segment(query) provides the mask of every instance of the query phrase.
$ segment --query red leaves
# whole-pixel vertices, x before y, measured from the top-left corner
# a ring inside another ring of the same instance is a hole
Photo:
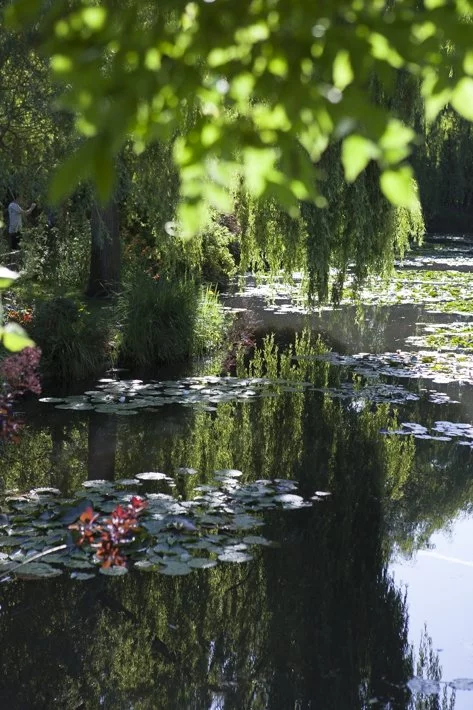
[[[109,517],[98,523],[99,514],[94,512],[90,506],[81,514],[77,523],[70,525],[69,529],[78,531],[77,545],[87,544],[95,550],[96,557],[100,560],[103,568],[126,565],[126,557],[121,554],[120,546],[132,541],[139,524],[137,517],[147,506],[147,502],[138,496],[133,496],[127,506],[117,505]]]

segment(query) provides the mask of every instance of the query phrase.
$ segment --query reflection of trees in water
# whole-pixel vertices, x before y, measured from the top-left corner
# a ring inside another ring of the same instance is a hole
[[[442,681],[442,671],[438,654],[434,651],[432,640],[427,631],[426,625],[422,632],[418,651],[414,661],[415,674],[417,678],[437,682]],[[456,691],[444,684],[439,693],[429,694],[420,693],[411,700],[409,710],[454,710],[456,702]]]
[[[205,710],[218,702],[227,710],[281,710],[294,707],[327,710],[362,710],[375,698],[391,703],[396,710],[447,710],[441,705],[413,706],[405,685],[414,672],[407,636],[406,600],[386,572],[396,511],[407,507],[419,524],[436,502],[436,477],[416,483],[420,468],[409,438],[379,436],[379,430],[389,426],[392,414],[386,405],[356,413],[321,393],[291,392],[280,396],[261,398],[249,404],[224,404],[215,412],[172,411],[173,416],[137,416],[97,430],[87,427],[87,419],[66,419],[64,446],[54,429],[57,412],[31,432],[9,471],[10,484],[37,481],[57,485],[71,471],[71,485],[87,478],[87,440],[90,446],[88,463],[97,470],[102,445],[111,471],[120,479],[148,469],[172,472],[176,466],[192,466],[202,473],[178,482],[179,495],[190,496],[196,484],[217,468],[236,467],[244,471],[244,478],[296,478],[307,495],[316,489],[332,491],[331,499],[299,512],[268,512],[264,534],[280,543],[280,549],[261,549],[252,564],[221,566],[180,579],[140,573],[126,578],[81,584],[64,579],[3,587],[0,632],[5,649],[0,680],[0,705],[12,708],[96,708],[102,700],[110,708]],[[282,364],[284,376],[331,386],[338,373],[325,363],[309,361],[295,373],[288,358]],[[275,351],[265,364],[267,371],[282,366]],[[447,506],[451,489],[446,485],[441,505]],[[297,352],[309,353],[311,344],[302,341]],[[54,461],[53,481],[46,477]],[[413,500],[424,496],[425,505]]]
[[[297,513],[269,512],[264,533],[281,543],[280,550],[262,549],[251,565],[221,567],[178,580],[142,573],[123,580],[100,580],[89,585],[54,580],[33,586],[20,583],[5,588],[0,633],[9,653],[3,662],[0,698],[7,707],[77,708],[85,699],[86,707],[99,707],[100,696],[112,708],[209,708],[218,697],[227,710],[295,707],[352,710],[363,707],[373,697],[393,697],[406,708],[407,692],[402,687],[411,674],[404,601],[385,572],[382,538],[382,482],[407,466],[411,456],[410,446],[401,440],[390,442],[376,434],[388,415],[386,408],[356,416],[328,398],[292,393],[279,398],[260,399],[249,407],[228,404],[214,413],[199,413],[178,431],[160,433],[159,422],[145,429],[117,427],[116,475],[124,475],[130,468],[169,470],[171,465],[195,463],[203,472],[219,466],[236,465],[252,477],[275,476],[298,478],[307,493],[317,488],[332,490],[334,499]],[[191,476],[181,485],[184,496],[194,484]]]

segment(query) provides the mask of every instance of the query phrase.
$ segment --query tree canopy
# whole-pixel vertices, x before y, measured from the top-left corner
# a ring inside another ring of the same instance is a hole
[[[410,120],[409,92],[399,96],[399,75],[408,74],[419,88],[428,122],[449,102],[465,118],[473,119],[473,52],[471,48],[471,15],[473,4],[468,0],[348,0],[308,3],[291,0],[225,0],[144,2],[140,1],[92,0],[17,0],[6,7],[9,27],[28,26],[48,58],[55,77],[63,84],[61,105],[74,113],[80,139],[77,150],[60,168],[52,185],[52,196],[58,199],[84,177],[93,176],[104,199],[114,184],[114,157],[130,136],[138,153],[154,140],[172,141],[183,197],[179,214],[190,232],[202,224],[204,203],[226,212],[231,206],[230,188],[240,179],[254,197],[276,198],[294,217],[302,200],[326,204],[317,164],[332,143],[341,143],[341,157],[346,181],[354,181],[372,159],[379,165],[381,191],[394,204],[411,208],[418,204],[411,169],[407,161],[417,137]]]

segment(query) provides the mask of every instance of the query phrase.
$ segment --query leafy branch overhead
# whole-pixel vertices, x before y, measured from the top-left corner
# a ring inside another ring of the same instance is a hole
[[[75,113],[77,129],[84,138],[79,149],[59,168],[52,186],[52,197],[58,199],[84,177],[93,177],[104,200],[109,194],[114,182],[114,157],[130,135],[137,152],[156,139],[174,142],[174,158],[180,172],[183,201],[180,211],[188,230],[194,231],[202,221],[204,202],[224,211],[230,209],[229,187],[241,176],[253,197],[274,197],[294,215],[301,200],[325,204],[315,166],[331,142],[342,142],[342,159],[346,180],[353,181],[372,159],[379,165],[381,190],[393,204],[411,208],[418,203],[411,169],[406,163],[417,137],[408,120],[409,106],[394,99],[400,74],[410,75],[423,94],[426,121],[431,121],[448,102],[465,118],[473,120],[473,52],[471,48],[471,15],[473,3],[468,0],[327,0],[311,4],[289,0],[206,0],[202,2],[164,0],[158,4],[141,0],[116,1],[18,0],[7,7],[7,18],[12,28],[31,25],[50,61],[52,72],[63,84],[62,105]]]

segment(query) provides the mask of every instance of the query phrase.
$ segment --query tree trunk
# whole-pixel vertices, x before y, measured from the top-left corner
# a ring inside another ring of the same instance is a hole
[[[85,294],[92,297],[107,297],[116,293],[120,285],[120,249],[118,207],[117,201],[113,197],[104,207],[97,202],[93,203],[90,222],[91,226],[91,253],[89,283]]]

